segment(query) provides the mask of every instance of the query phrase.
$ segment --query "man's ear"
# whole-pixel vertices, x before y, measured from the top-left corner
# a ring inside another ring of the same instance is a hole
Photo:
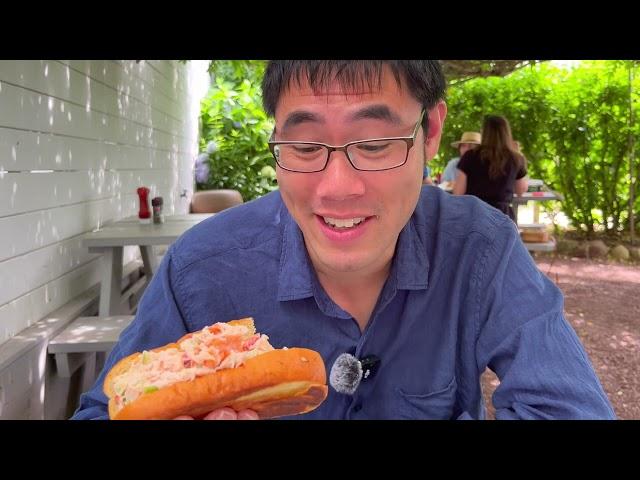
[[[441,137],[444,123],[447,113],[447,105],[442,99],[428,112],[429,118],[429,129],[428,134],[425,139],[425,148],[426,156],[428,160],[432,159],[438,152]]]

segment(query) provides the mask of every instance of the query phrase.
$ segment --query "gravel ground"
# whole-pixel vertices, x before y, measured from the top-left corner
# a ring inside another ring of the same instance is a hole
[[[539,268],[555,282],[565,295],[565,316],[576,331],[582,342],[619,419],[640,419],[640,266],[616,264],[612,262],[572,258],[552,258],[547,256],[536,259]],[[490,399],[500,380],[488,369],[482,379],[484,394],[488,409],[488,418],[493,419],[495,414]]]

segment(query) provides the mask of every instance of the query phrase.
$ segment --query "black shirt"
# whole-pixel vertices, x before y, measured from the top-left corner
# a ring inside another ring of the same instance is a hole
[[[464,172],[467,176],[467,181],[466,194],[473,195],[507,214],[513,219],[514,216],[510,206],[513,197],[515,182],[519,179],[525,177],[527,173],[523,162],[518,160],[514,154],[513,161],[509,162],[505,169],[505,174],[494,179],[490,179],[489,174],[489,163],[480,159],[478,150],[469,150],[463,155],[458,164],[457,168]]]

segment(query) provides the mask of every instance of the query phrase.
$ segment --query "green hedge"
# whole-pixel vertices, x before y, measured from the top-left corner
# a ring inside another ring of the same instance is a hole
[[[525,155],[528,159],[530,177],[542,179],[554,189],[559,191],[566,197],[561,207],[576,228],[588,233],[596,228],[613,231],[628,228],[629,172],[629,131],[637,138],[640,133],[639,115],[635,115],[634,123],[629,126],[629,106],[628,61],[589,61],[572,70],[560,69],[547,62],[517,71],[504,78],[475,79],[450,88],[447,100],[449,112],[444,129],[441,149],[433,164],[436,174],[456,152],[450,145],[465,130],[480,130],[484,114],[500,114],[506,116],[511,124],[514,138],[520,141]],[[640,79],[635,79],[633,87],[635,93],[640,91]],[[638,93],[633,94],[634,110],[638,110]],[[640,211],[640,199],[636,199],[634,211]],[[640,162],[636,162],[635,177],[638,178]]]
[[[197,181],[198,190],[226,188],[239,190],[246,201],[256,198],[277,188],[275,179],[274,160],[267,147],[267,142],[273,128],[273,123],[266,115],[262,108],[260,83],[264,72],[264,61],[214,61],[212,65],[213,84],[201,106],[202,136],[200,146],[204,156],[199,161],[205,160],[209,173],[207,181]]]

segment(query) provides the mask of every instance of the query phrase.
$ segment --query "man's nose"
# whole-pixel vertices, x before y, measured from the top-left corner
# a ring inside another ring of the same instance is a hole
[[[363,195],[365,191],[365,186],[362,177],[366,172],[359,171],[354,168],[347,157],[346,152],[338,151],[333,151],[330,156],[327,167],[321,172],[322,178],[318,187],[317,192],[319,196],[334,199],[340,199],[355,196]]]

